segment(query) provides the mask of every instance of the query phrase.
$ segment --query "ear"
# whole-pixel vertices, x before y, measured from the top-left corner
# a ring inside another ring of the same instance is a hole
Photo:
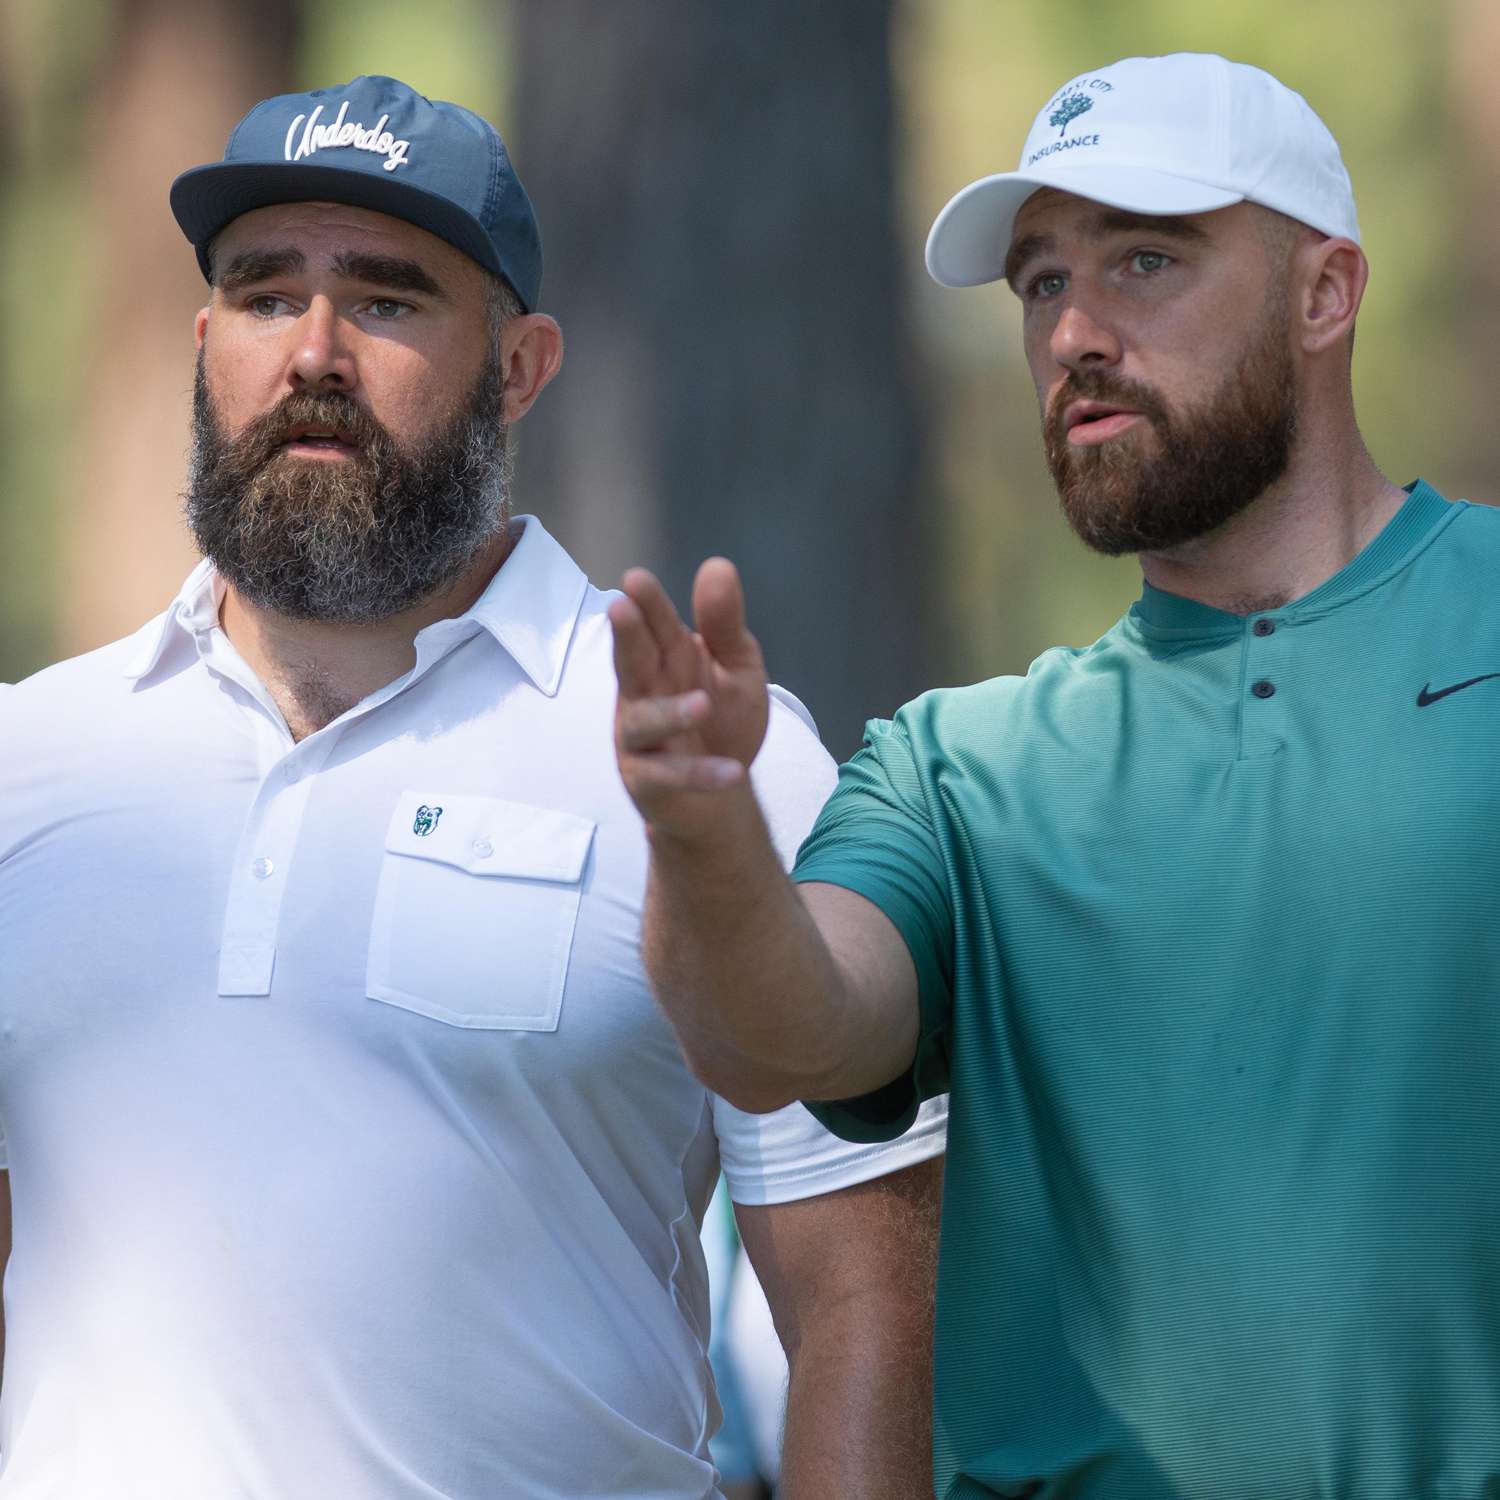
[[[1361,249],[1352,240],[1338,237],[1309,242],[1298,255],[1302,263],[1298,283],[1302,288],[1300,345],[1307,354],[1317,355],[1343,343],[1351,333],[1369,277],[1368,263]]]
[[[557,322],[546,314],[527,314],[510,319],[501,332],[501,361],[504,374],[502,416],[507,423],[518,420],[525,415],[544,388],[558,372],[563,359],[563,337]]]
[[[199,310],[195,317],[194,322],[195,350],[202,350],[210,310],[207,305]]]

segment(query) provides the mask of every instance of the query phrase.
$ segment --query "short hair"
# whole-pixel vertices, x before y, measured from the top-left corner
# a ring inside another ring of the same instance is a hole
[[[524,314],[525,310],[519,296],[506,278],[483,268],[485,282],[485,306],[490,338],[497,338],[505,326],[513,319]]]
[[[1305,235],[1319,233],[1302,222],[1261,204],[1253,204],[1255,211],[1254,222],[1261,241],[1273,263],[1285,261],[1298,241]]]

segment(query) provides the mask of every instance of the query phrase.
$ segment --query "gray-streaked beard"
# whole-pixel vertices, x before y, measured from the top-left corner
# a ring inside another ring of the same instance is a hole
[[[508,518],[511,462],[501,408],[503,377],[497,354],[492,354],[456,415],[433,435],[407,450],[353,398],[338,392],[293,393],[231,438],[226,434],[207,388],[201,351],[195,376],[192,449],[183,509],[200,549],[227,582],[252,603],[291,618],[348,623],[372,623],[409,609],[457,578],[503,530]],[[291,427],[302,424],[339,429],[357,444],[358,453],[346,463],[300,460],[281,451]]]
[[[1272,298],[1247,347],[1227,360],[1228,373],[1206,402],[1174,415],[1150,388],[1103,371],[1084,369],[1071,373],[1055,396],[1043,425],[1046,456],[1067,519],[1087,546],[1109,555],[1165,550],[1208,534],[1245,509],[1286,471],[1296,431],[1296,391],[1286,327],[1285,298]],[[1067,404],[1080,398],[1111,402],[1143,413],[1156,438],[1156,452],[1142,451],[1133,435],[1089,449],[1070,445],[1062,416]]]

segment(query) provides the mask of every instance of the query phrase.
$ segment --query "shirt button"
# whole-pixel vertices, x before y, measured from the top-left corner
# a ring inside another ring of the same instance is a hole
[[[301,776],[301,772],[298,766],[289,762],[283,764],[281,772],[284,783],[289,786],[297,783]]]
[[[474,840],[471,846],[473,854],[479,858],[489,858],[493,852],[493,842],[487,838],[479,838]]]
[[[1257,698],[1267,699],[1274,695],[1276,691],[1275,684],[1265,678],[1257,681],[1252,685],[1251,691]]]
[[[252,873],[256,879],[263,880],[269,877],[273,872],[275,867],[273,862],[270,858],[262,856],[256,859],[251,866]]]
[[[1256,636],[1263,637],[1273,634],[1276,628],[1275,622],[1268,618],[1262,617],[1256,619],[1252,627],[1253,632]]]

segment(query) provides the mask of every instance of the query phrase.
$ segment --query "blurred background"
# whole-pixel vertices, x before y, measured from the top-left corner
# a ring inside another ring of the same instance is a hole
[[[219,157],[230,126],[259,97],[385,72],[497,122],[536,204],[547,252],[543,301],[568,338],[565,370],[521,428],[517,509],[537,513],[602,585],[634,561],[655,566],[681,600],[698,559],[719,550],[740,561],[774,675],[805,697],[837,755],[857,745],[862,723],[928,686],[1020,670],[1047,645],[1088,643],[1137,595],[1135,564],[1089,556],[1062,523],[1043,464],[1013,298],[1003,286],[954,293],[929,284],[921,265],[926,228],[948,195],[978,174],[1013,168],[1031,116],[1069,76],[1131,53],[1208,49],[1266,67],[1307,96],[1343,144],[1374,269],[1356,350],[1356,392],[1374,456],[1399,483],[1422,473],[1450,495],[1500,497],[1500,448],[1488,392],[1499,327],[1500,6],[1489,0],[1217,0],[1073,0],[1064,6],[978,0],[175,0],[0,0],[0,682],[129,632],[167,604],[194,558],[178,517],[191,378],[191,319],[205,288],[167,207],[167,185],[182,168]]]

